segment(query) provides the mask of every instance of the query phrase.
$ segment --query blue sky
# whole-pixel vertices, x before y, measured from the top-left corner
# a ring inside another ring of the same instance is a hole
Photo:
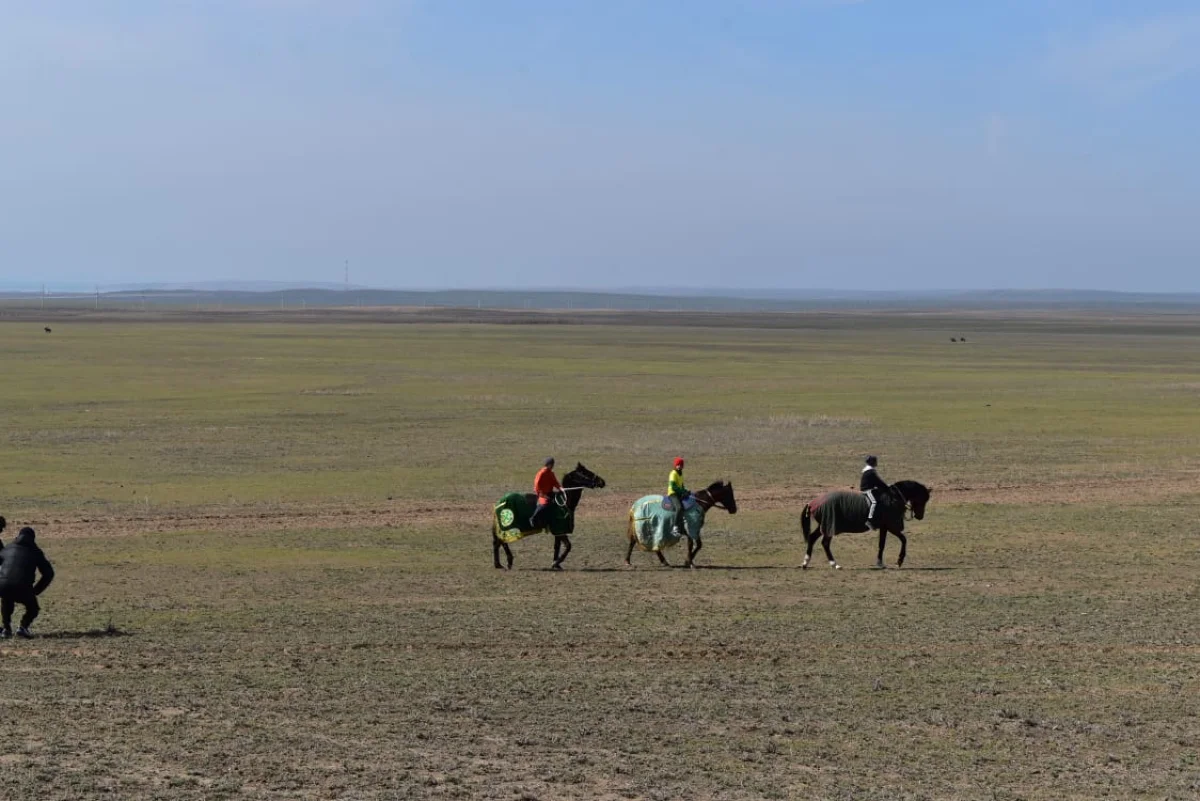
[[[220,280],[339,281],[347,259],[354,283],[403,287],[1049,288],[1200,291],[1200,6],[1193,2],[809,0],[125,0],[0,0],[0,282],[100,283]]]

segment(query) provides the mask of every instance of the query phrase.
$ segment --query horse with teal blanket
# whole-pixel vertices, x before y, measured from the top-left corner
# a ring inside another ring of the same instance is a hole
[[[675,532],[673,525],[675,517],[674,499],[666,499],[661,495],[649,495],[639,499],[631,506],[628,528],[628,548],[624,565],[631,567],[631,556],[635,546],[640,546],[644,550],[654,552],[663,566],[670,566],[662,551],[677,544],[683,537]],[[736,514],[737,506],[732,484],[725,481],[717,481],[689,496],[685,503],[684,515],[685,529],[683,533],[688,539],[688,551],[685,567],[694,567],[694,560],[702,547],[701,531],[708,510],[715,507],[724,509],[731,514]]]
[[[530,527],[530,519],[537,506],[537,494],[515,492],[507,494],[494,505],[492,533],[493,539],[494,567],[498,569],[511,569],[514,559],[509,544],[530,535],[549,531],[554,537],[554,555],[552,570],[562,570],[562,564],[572,547],[569,535],[574,532],[574,516],[584,489],[596,489],[605,487],[605,480],[578,462],[575,468],[562,477],[563,491],[553,499],[554,512],[547,527],[534,529]],[[502,548],[507,556],[507,568],[501,564],[499,553]]]
[[[807,548],[802,568],[809,566],[816,540],[820,537],[831,567],[841,569],[832,553],[830,545],[833,536],[844,533],[861,533],[869,530],[868,521],[869,502],[862,492],[841,491],[827,493],[806,505],[803,510],[801,520]],[[883,555],[887,536],[889,532],[900,540],[901,548],[897,566],[902,567],[906,556],[907,539],[903,532],[907,512],[918,520],[922,520],[932,491],[916,481],[901,481],[890,486],[887,493],[881,493],[877,499],[876,522],[879,534],[876,568],[884,568]],[[815,531],[810,527],[814,519],[818,525]]]

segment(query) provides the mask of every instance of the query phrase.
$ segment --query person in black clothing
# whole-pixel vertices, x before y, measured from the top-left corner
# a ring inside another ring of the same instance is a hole
[[[28,628],[41,610],[37,598],[50,584],[54,577],[54,570],[35,540],[36,534],[32,528],[26,527],[21,529],[14,541],[0,550],[0,634],[0,638],[12,637],[11,619],[16,603],[23,604],[25,610],[16,635],[23,638],[33,637]],[[40,572],[40,576],[35,583],[35,578]]]
[[[869,454],[865,459],[865,465],[861,472],[860,483],[860,489],[868,498],[869,505],[867,525],[872,529],[877,528],[876,516],[878,499],[881,493],[887,494],[890,490],[889,486],[882,478],[877,471],[878,463],[877,457]]]

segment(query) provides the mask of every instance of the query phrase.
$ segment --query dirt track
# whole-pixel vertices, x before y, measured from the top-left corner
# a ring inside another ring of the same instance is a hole
[[[397,500],[369,506],[326,504],[308,506],[234,507],[196,511],[166,511],[160,514],[68,516],[22,521],[18,524],[48,529],[56,537],[108,537],[149,533],[189,531],[272,531],[395,527],[437,524],[487,528],[490,510],[488,505],[456,503],[417,503]],[[933,507],[972,504],[1052,505],[1081,503],[1135,505],[1190,496],[1200,491],[1200,477],[1188,473],[1165,477],[1079,481],[981,487],[952,486],[935,488]],[[741,508],[767,511],[800,510],[804,499],[812,498],[831,488],[805,487],[787,487],[738,493]],[[620,528],[628,509],[628,497],[600,491],[589,493],[581,508],[581,517],[613,519],[615,528]]]

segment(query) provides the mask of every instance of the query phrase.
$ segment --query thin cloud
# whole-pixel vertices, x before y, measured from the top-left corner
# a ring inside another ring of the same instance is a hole
[[[1107,100],[1128,99],[1163,84],[1200,70],[1200,13],[1161,16],[1134,22],[1113,23],[1100,28],[1083,38],[1059,44],[1053,48],[1049,61],[1050,72],[1057,78]]]

